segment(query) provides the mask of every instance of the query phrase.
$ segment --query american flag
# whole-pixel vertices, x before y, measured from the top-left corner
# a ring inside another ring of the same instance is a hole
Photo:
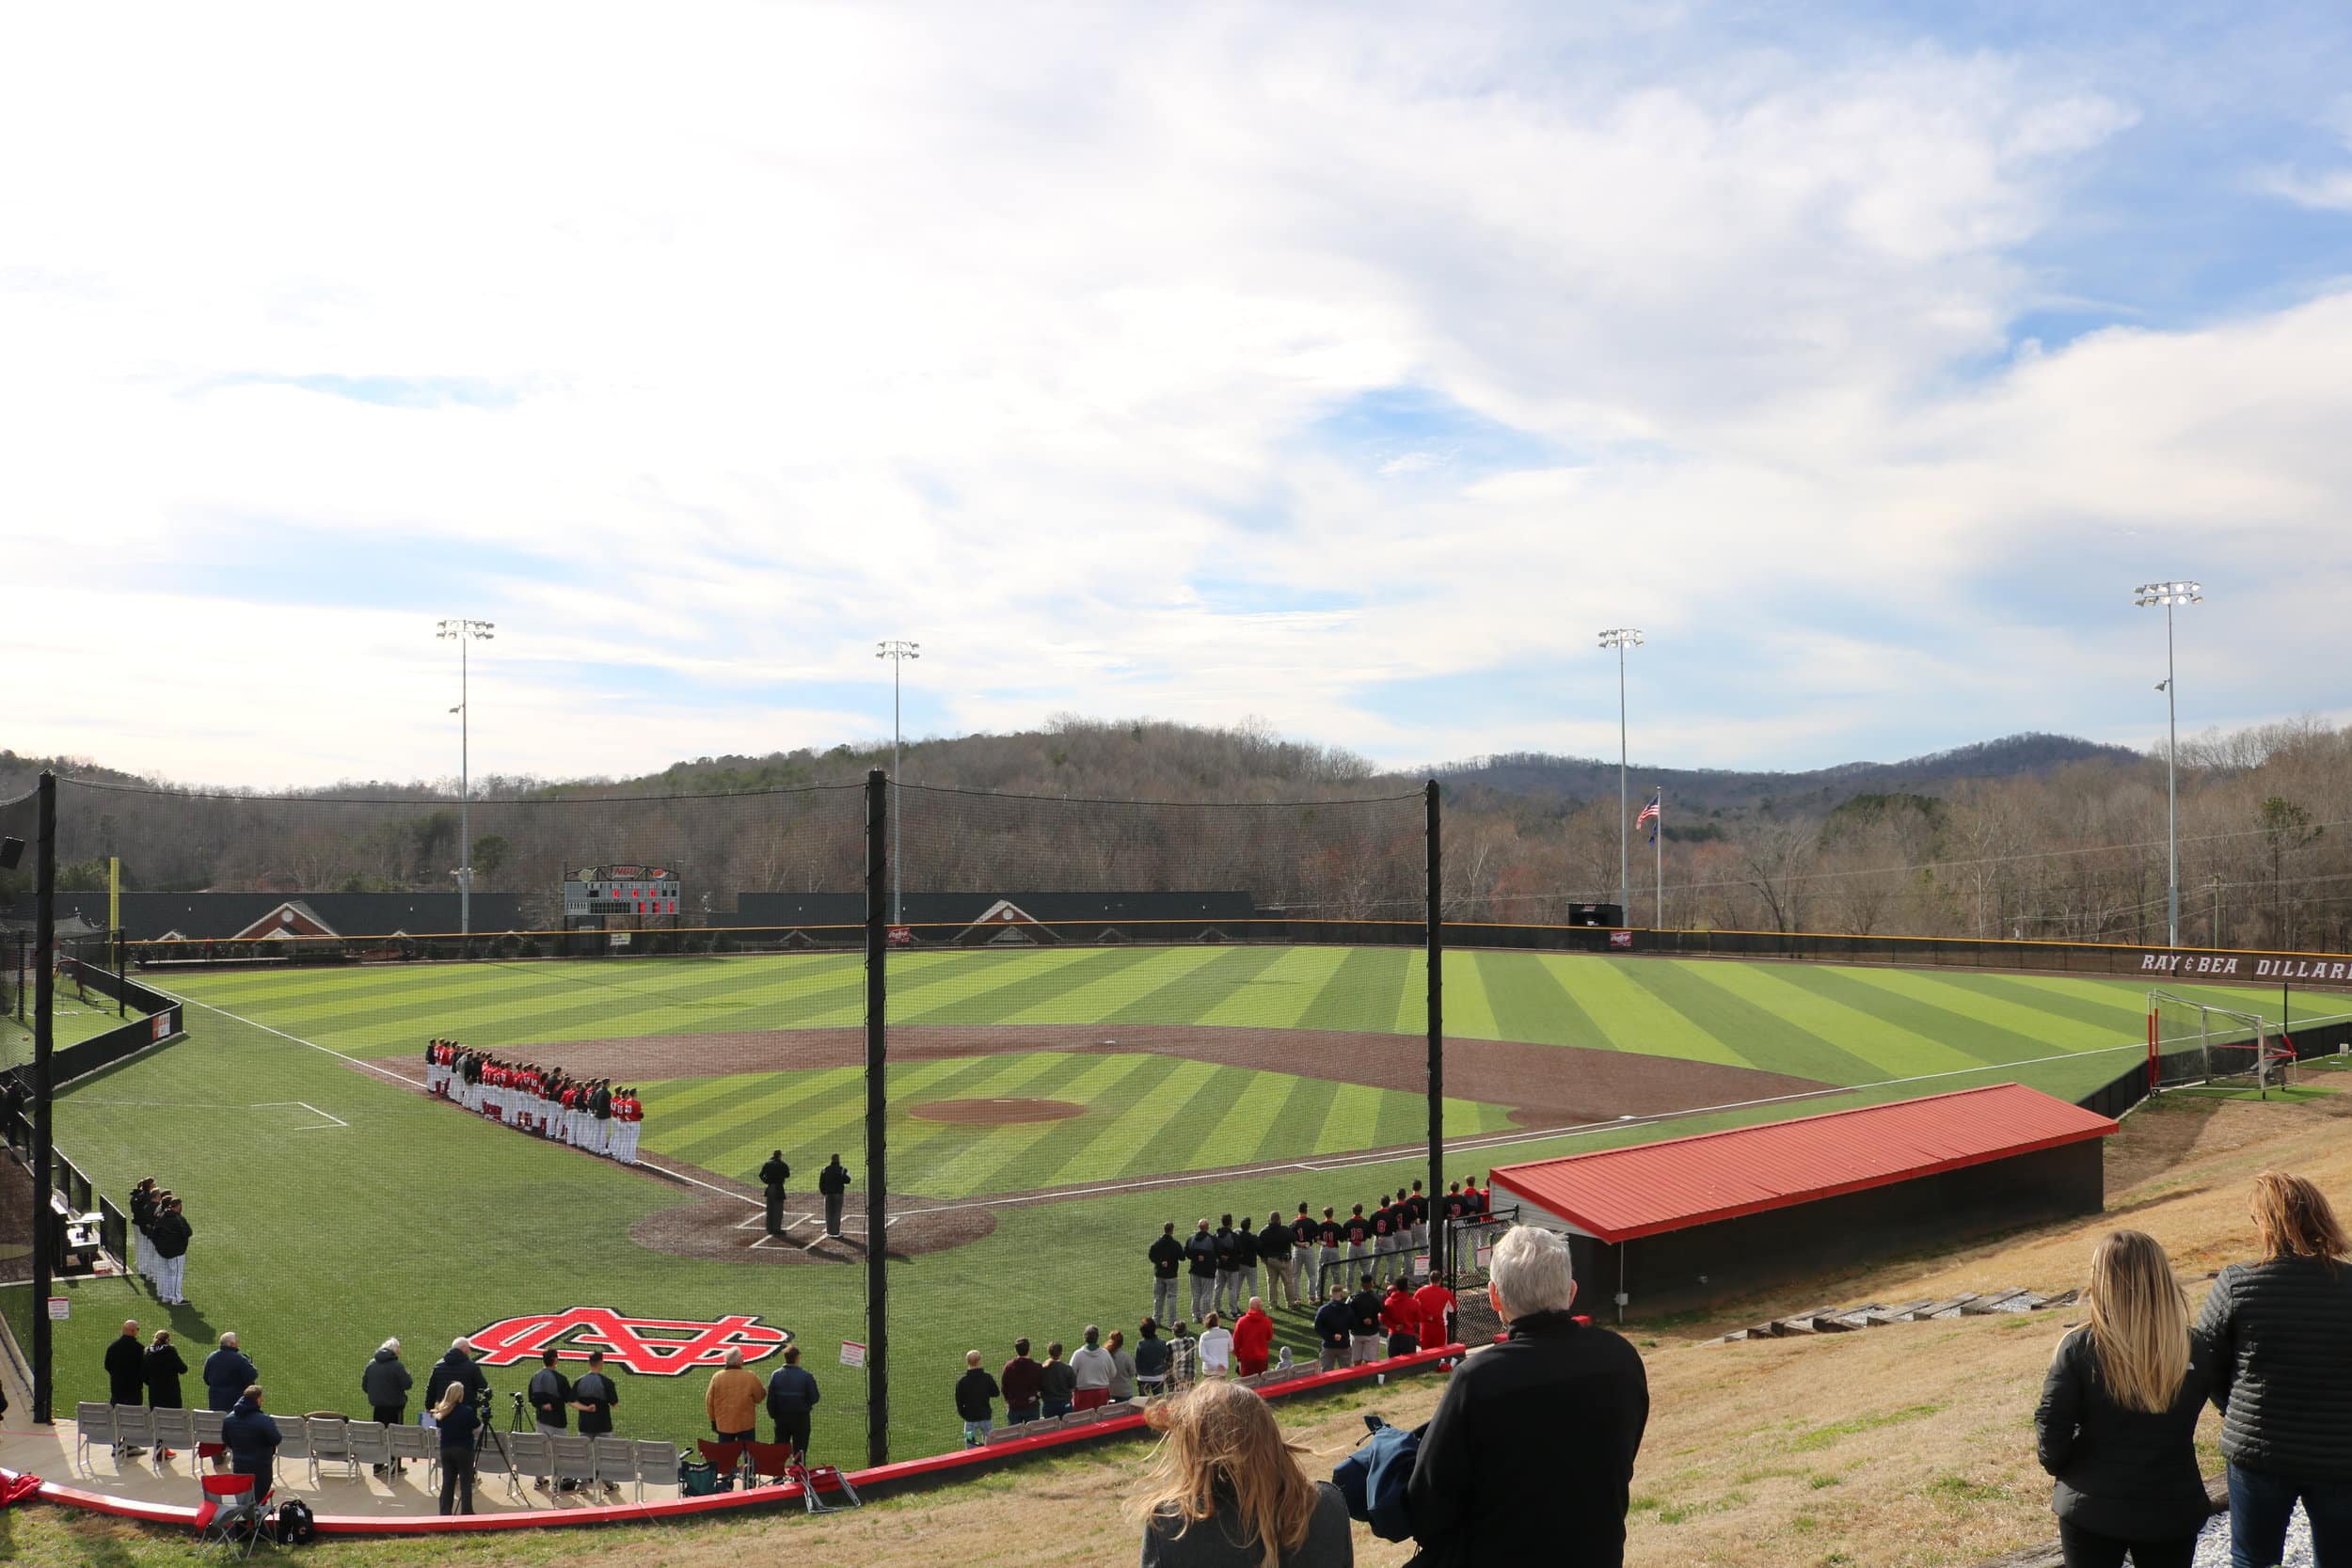
[[[1637,816],[1635,824],[1636,828],[1660,818],[1662,795],[1662,788],[1643,809]],[[1650,835],[1650,842],[1656,842],[1657,832],[1654,828]]]

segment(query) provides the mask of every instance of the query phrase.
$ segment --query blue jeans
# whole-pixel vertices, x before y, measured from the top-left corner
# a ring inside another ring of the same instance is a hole
[[[2246,1469],[2233,1463],[2228,1469],[2233,1568],[2271,1568],[2280,1560],[2289,1516],[2299,1496],[2311,1525],[2315,1560],[2324,1568],[2352,1563],[2352,1481],[2334,1480],[2303,1481],[2275,1473]]]
[[[993,1429],[993,1418],[982,1418],[976,1420],[967,1420],[963,1422],[965,1447],[979,1446]]]

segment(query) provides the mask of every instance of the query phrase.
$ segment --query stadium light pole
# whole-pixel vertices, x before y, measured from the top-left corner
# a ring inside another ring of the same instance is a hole
[[[1620,878],[1618,886],[1620,915],[1620,924],[1629,926],[1629,847],[1628,817],[1626,683],[1626,648],[1644,644],[1644,634],[1639,628],[1621,627],[1603,630],[1599,634],[1599,646],[1604,649],[1614,648],[1619,654],[1620,690]]]
[[[471,843],[469,830],[469,644],[472,641],[489,641],[494,636],[494,622],[467,618],[444,618],[437,623],[437,638],[457,641],[461,656],[461,703],[452,710],[461,717],[460,865],[456,871],[461,897],[461,936],[470,935]]]
[[[2167,581],[2140,585],[2136,591],[2135,605],[2142,607],[2162,606],[2166,610],[2168,674],[2162,685],[2168,698],[2168,835],[2169,856],[2168,895],[2168,946],[2177,949],[2180,944],[2180,894],[2177,820],[2177,696],[2174,665],[2173,607],[2202,601],[2201,585],[2193,581]]]
[[[902,925],[901,870],[904,855],[900,835],[902,829],[902,793],[899,777],[900,736],[900,674],[904,661],[920,658],[918,642],[896,639],[878,641],[876,657],[891,660],[893,667],[894,736],[891,778],[893,818],[891,825],[892,901],[891,925]]]

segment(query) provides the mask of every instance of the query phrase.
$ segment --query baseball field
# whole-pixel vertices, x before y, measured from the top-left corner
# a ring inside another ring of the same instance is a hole
[[[588,1327],[632,1324],[620,1430],[684,1441],[701,1433],[705,1355],[731,1338],[765,1371],[784,1332],[799,1338],[825,1390],[817,1446],[845,1463],[863,1457],[864,1375],[842,1365],[844,1343],[864,1341],[862,966],[850,956],[796,955],[193,973],[167,983],[191,1001],[188,1038],[74,1085],[56,1109],[58,1144],[119,1198],[148,1174],[183,1195],[195,1228],[183,1308],[165,1309],[129,1281],[77,1284],[58,1344],[60,1399],[103,1397],[102,1348],[127,1315],[200,1347],[237,1329],[282,1410],[356,1410],[360,1365],[385,1337],[399,1336],[418,1377],[455,1334],[489,1331],[512,1354],[491,1368],[502,1412],[549,1340],[569,1348]],[[1164,1220],[1365,1201],[1421,1173],[1423,960],[1410,950],[1252,947],[1119,948],[906,953],[891,962],[890,1172],[894,1451],[932,1452],[959,1435],[947,1391],[967,1347],[1001,1359],[1015,1335],[1073,1341],[1085,1323],[1132,1324],[1151,1305],[1143,1249]],[[1455,951],[1447,955],[1448,1130],[1456,1175],[1528,1158],[2012,1079],[2073,1099],[2130,1067],[2143,1037],[2146,987],[2134,981],[1814,965]],[[645,1164],[635,1170],[512,1132],[422,1095],[421,1042],[441,1036],[642,1088]],[[806,1196],[818,1165],[838,1150],[855,1177],[846,1238],[826,1240]],[[786,1239],[764,1240],[753,1171],[779,1146],[795,1167]],[[2257,1007],[2266,996],[2210,987],[2210,998]],[[1305,1345],[1303,1318],[1284,1316],[1284,1339]]]

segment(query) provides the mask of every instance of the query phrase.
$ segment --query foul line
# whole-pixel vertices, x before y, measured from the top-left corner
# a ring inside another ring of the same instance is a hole
[[[185,1006],[198,1006],[370,1071],[421,1091],[425,1088],[423,1081],[320,1044],[200,1000],[163,990]],[[644,1169],[752,1204],[762,1201],[741,1193],[721,1187],[681,1172],[673,1171],[640,1161]]]

